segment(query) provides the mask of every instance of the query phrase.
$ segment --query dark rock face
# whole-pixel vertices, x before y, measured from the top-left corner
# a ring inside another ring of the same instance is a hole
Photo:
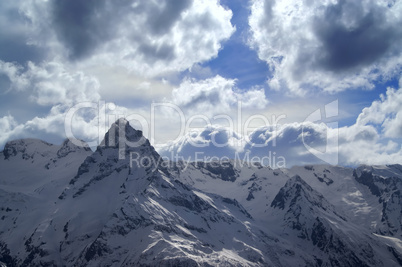
[[[326,173],[325,172],[322,176],[315,173],[314,172],[315,177],[322,183],[324,183],[329,186],[330,185],[334,182],[333,181],[332,179],[328,178]]]
[[[149,141],[143,136],[142,131],[133,129],[130,125],[128,121],[124,119],[119,119],[114,123],[113,123],[110,129],[105,135],[104,139],[99,147],[115,148],[132,147],[137,147],[143,145],[150,146]]]
[[[371,193],[378,198],[379,203],[382,203],[381,224],[377,226],[377,232],[381,234],[398,237],[398,238],[402,237],[402,223],[401,225],[402,217],[402,179],[396,176],[386,177],[381,176],[372,168],[360,170],[358,169],[352,173],[356,181],[368,187]],[[390,165],[392,171],[393,169],[396,175],[401,171],[402,167],[399,165]]]
[[[382,224],[379,229],[379,233],[393,236],[400,237],[402,232],[402,198],[401,191],[398,190],[393,193],[388,200],[383,202],[382,216],[381,220]]]
[[[4,242],[0,241],[0,262],[2,262],[8,266],[12,267],[17,266],[17,261],[14,257],[10,255],[10,251],[7,246]]]
[[[18,152],[25,152],[25,149],[23,149],[19,151],[18,150],[17,151],[18,147],[16,147],[11,143],[7,142],[5,146],[3,152],[5,159],[8,159],[13,156],[16,156]]]
[[[324,198],[322,195],[312,189],[300,176],[296,175],[288,180],[284,187],[283,186],[275,197],[271,204],[271,207],[282,209],[284,209],[286,205],[293,206],[297,204],[300,200],[304,199],[311,204],[318,207],[325,209],[324,205],[323,207]]]
[[[248,196],[246,200],[249,201],[253,199],[254,199],[254,197],[253,193],[256,192],[257,192],[262,190],[262,186],[258,184],[255,182],[253,182],[251,186],[248,187],[249,192]],[[256,178],[252,177],[249,181],[252,181]]]
[[[75,145],[71,140],[67,139],[62,143],[62,147],[57,151],[57,155],[59,158],[66,157],[68,154],[79,151],[79,150],[83,150],[88,152],[91,151],[87,144],[86,145],[83,141],[77,140],[75,141],[78,143],[80,143],[80,146]]]
[[[197,162],[196,165],[199,168],[203,168],[205,169],[211,173],[217,176],[221,179],[225,181],[229,181],[234,182],[238,176],[234,167],[232,163],[230,162],[222,162],[222,165],[218,162]]]
[[[359,243],[359,255],[355,253],[355,248],[356,244],[347,237],[343,232],[338,229],[341,225],[347,225],[347,222],[343,216],[340,216],[338,211],[319,193],[313,189],[304,181],[298,176],[294,176],[282,187],[272,202],[271,207],[280,211],[284,215],[283,229],[289,229],[295,232],[298,238],[305,240],[305,242],[313,245],[327,255],[329,255],[328,259],[318,259],[317,264],[319,265],[328,264],[328,266],[371,266],[375,264],[374,253],[369,243],[363,242]]]
[[[192,199],[188,199],[183,197],[178,196],[174,196],[169,199],[170,200],[168,201],[177,206],[180,206],[186,208],[191,211],[197,212],[201,212],[204,210],[208,210],[206,209],[211,208],[211,206],[206,203],[196,196]]]
[[[329,234],[327,229],[318,217],[317,217],[315,222],[314,223],[311,235],[311,239],[314,245],[321,249],[322,250],[324,250],[327,245],[329,241],[327,235]]]
[[[372,172],[363,171],[361,175],[357,175],[356,169],[353,174],[354,178],[360,183],[367,186],[370,190],[371,193],[376,196],[380,198],[381,194],[379,187],[375,184],[375,180],[373,176]]]
[[[398,252],[395,248],[388,246],[388,249],[393,255],[397,260],[397,261],[401,267],[402,265],[402,254]]]
[[[42,154],[43,151],[35,151],[31,153],[27,152],[29,146],[31,146],[35,144],[39,144],[44,147],[51,147],[55,145],[53,145],[44,141],[36,139],[20,139],[16,140],[7,142],[4,148],[3,153],[6,160],[16,156],[20,154],[23,159],[27,160],[33,157],[35,153]]]

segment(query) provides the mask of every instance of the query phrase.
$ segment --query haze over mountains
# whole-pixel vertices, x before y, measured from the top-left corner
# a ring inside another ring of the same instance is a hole
[[[124,120],[117,120],[106,134],[103,143],[93,153],[89,148],[76,146],[69,140],[58,146],[35,139],[23,139],[8,142],[0,155],[0,221],[0,261],[10,266],[212,266],[220,265],[231,266],[402,266],[402,196],[402,165],[346,167],[325,165],[296,166],[289,169],[274,169],[256,164],[232,161],[220,162],[165,162],[139,131],[135,130]]]

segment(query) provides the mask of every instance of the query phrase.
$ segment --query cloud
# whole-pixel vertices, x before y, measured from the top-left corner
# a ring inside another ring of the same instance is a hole
[[[237,144],[242,142],[242,138],[230,129],[215,125],[208,125],[203,128],[195,129],[194,128],[175,142],[171,142],[164,146],[159,148],[159,152],[161,156],[169,158],[173,160],[200,161],[207,161],[214,157],[215,159],[224,157],[227,159],[233,159],[236,157],[236,153],[239,148]]]
[[[129,109],[101,101],[99,102],[86,102],[81,106],[69,107],[61,104],[51,107],[49,111],[41,116],[37,115],[26,121],[18,122],[13,116],[9,115],[0,118],[0,130],[1,134],[0,143],[0,150],[7,141],[20,138],[36,138],[54,143],[60,143],[67,137],[77,138],[86,141],[90,146],[94,148],[100,143],[111,124],[121,117],[132,118],[131,124],[137,129],[141,129],[140,124],[134,119],[141,116],[146,118],[146,114],[141,110]]]
[[[224,158],[247,160],[253,160],[272,167],[290,167],[295,165],[318,164],[328,164],[328,160],[344,166],[356,166],[360,164],[390,164],[399,163],[402,159],[402,146],[393,140],[380,138],[374,127],[368,126],[354,126],[335,129],[328,128],[323,124],[309,123],[295,123],[287,124],[276,127],[264,127],[257,129],[248,136],[242,137],[238,134],[228,129],[222,130],[222,128],[208,126],[201,130],[187,134],[176,142],[171,142],[158,149],[161,155],[174,160],[188,160],[192,161],[205,159],[210,160],[214,157],[215,161]],[[221,136],[221,142],[212,142],[217,136]],[[336,138],[338,146],[331,146]]]
[[[400,143],[402,128],[401,119],[402,89],[388,88],[386,94],[380,96],[380,100],[376,100],[369,107],[364,108],[353,125],[337,128],[331,128],[329,124],[306,121],[302,123],[288,123],[259,127],[249,134],[245,133],[241,135],[235,132],[234,128],[223,128],[207,126],[203,129],[199,129],[194,133],[189,133],[184,137],[159,149],[163,156],[171,157],[177,155],[194,160],[198,151],[198,157],[206,156],[210,158],[213,156],[218,157],[227,156],[233,159],[249,159],[263,160],[263,164],[268,164],[274,167],[280,167],[298,165],[327,163],[354,166],[361,164],[377,165],[401,163],[402,159],[402,147]],[[225,142],[219,142],[217,146],[211,137],[222,135]]]
[[[251,89],[247,91],[242,91],[236,87],[236,80],[232,79],[227,79],[218,75],[214,77],[202,80],[197,80],[189,78],[185,78],[179,86],[172,91],[172,102],[182,108],[189,111],[189,113],[208,114],[212,112],[228,112],[236,106],[239,100],[243,107],[253,109],[264,109],[268,103],[263,89]]]
[[[360,126],[355,124],[349,127],[339,128],[339,157],[341,165],[351,165],[368,164],[372,165],[381,164],[392,164],[400,162],[402,158],[402,151],[399,144],[393,147],[390,146],[394,141],[381,138],[379,134],[375,128],[371,126]]]
[[[170,97],[172,88],[171,84],[162,78],[179,76],[179,72],[189,69],[194,66],[195,71],[199,64],[217,56],[223,44],[234,33],[235,28],[231,23],[232,11],[220,5],[219,0],[137,1],[64,1],[17,1],[0,3],[0,83],[3,102],[18,99],[18,105],[24,106],[23,114],[11,105],[3,106],[2,111],[9,112],[17,125],[7,130],[10,139],[22,136],[16,129],[23,129],[36,137],[48,132],[64,137],[63,117],[73,105],[87,101],[95,103],[100,100],[117,101],[115,110],[108,110],[107,114],[118,114],[122,116],[129,114],[138,114],[149,119],[149,110],[143,108],[151,102]],[[76,113],[75,130],[83,138],[93,138],[95,134],[97,115],[89,111]]]
[[[16,63],[4,62],[0,60],[0,73],[6,76],[10,81],[10,86],[8,90],[25,91],[29,91],[30,99],[34,101],[39,105],[50,106],[61,104],[70,106],[79,102],[90,101],[97,101],[101,98],[98,93],[99,88],[99,84],[96,78],[88,76],[81,72],[77,71],[71,72],[65,68],[63,64],[56,62],[45,62],[39,65],[32,62],[28,62],[26,68]]]
[[[283,156],[287,167],[298,165],[326,163],[325,161],[316,157],[311,153],[309,152],[308,148],[323,152],[329,152],[325,150],[327,134],[327,128],[325,125],[315,123],[308,122],[304,123],[293,123],[281,125],[276,125],[269,127],[264,127],[257,129],[248,136],[244,148],[244,152],[249,153],[250,157],[255,157],[262,158],[270,155],[278,158]],[[275,168],[279,166],[271,166]]]
[[[19,0],[13,1],[1,1],[0,4],[0,59],[10,62],[17,62],[21,64],[28,60],[35,62],[39,62],[46,57],[46,51],[39,47],[31,45],[29,41],[30,29],[27,17],[20,13],[19,12],[19,8],[22,3],[23,2]]]
[[[86,69],[85,74],[96,77],[100,84],[99,93],[104,100],[115,102],[123,102],[128,107],[142,105],[148,105],[150,101],[159,101],[170,96],[173,86],[165,80],[148,78],[131,73],[122,67],[94,66],[96,67]]]
[[[300,102],[285,105],[279,100],[275,108],[267,109],[268,101],[264,89],[257,87],[245,91],[237,87],[237,80],[216,75],[203,63],[217,56],[224,42],[230,38],[235,30],[231,23],[232,12],[220,5],[219,0],[139,1],[94,1],[61,0],[57,1],[16,1],[0,3],[0,80],[2,103],[18,98],[18,108],[2,115],[0,119],[0,147],[8,140],[21,137],[36,137],[50,141],[65,138],[65,119],[70,107],[83,102],[99,103],[99,109],[84,109],[76,112],[72,119],[72,131],[77,137],[90,141],[99,139],[117,117],[133,114],[155,126],[158,137],[152,144],[166,142],[166,136],[174,136],[184,120],[176,110],[157,109],[157,118],[150,123],[150,110],[144,108],[151,100],[171,102],[187,116],[202,115],[211,118],[217,114],[227,114],[219,118],[231,127],[249,115],[272,113],[279,110],[284,114],[297,113],[297,119],[303,120],[311,105]],[[375,80],[386,79],[400,70],[402,45],[400,28],[402,5],[400,1],[369,1],[353,2],[349,0],[329,1],[269,1],[253,0],[249,20],[251,31],[249,45],[258,51],[258,56],[269,64],[273,76],[268,79],[272,89],[287,89],[296,94],[302,94],[312,89],[334,92],[357,87],[372,88]],[[266,156],[269,151],[285,157],[288,165],[323,162],[311,153],[311,149],[322,152],[339,153],[340,164],[377,164],[401,162],[402,115],[399,108],[402,103],[401,90],[389,88],[386,94],[362,111],[354,125],[333,130],[317,123],[290,123],[260,128],[249,134],[236,129],[207,125],[187,133],[160,150],[164,153],[176,153],[187,156],[199,151],[209,156],[257,155]],[[22,106],[30,116],[21,119],[17,112]],[[110,109],[108,104],[98,100],[104,99],[119,102]],[[237,104],[240,100],[244,113],[237,118]],[[185,73],[187,69],[193,78],[186,78],[176,83]],[[330,146],[335,137],[339,137],[339,147]],[[110,120],[99,128],[105,118]],[[169,83],[161,77],[171,79]]]
[[[242,136],[229,128],[208,125],[203,128],[190,131],[176,142],[171,142],[164,146],[159,148],[158,151],[162,156],[170,158],[173,160],[188,160],[192,161],[203,160],[216,160],[233,159],[243,161],[249,161],[254,160],[266,165],[270,165],[273,167],[289,167],[295,165],[299,165],[325,162],[317,158],[312,154],[308,152],[303,142],[305,142],[318,149],[325,144],[326,132],[326,128],[318,124],[308,123],[304,125],[300,123],[295,123],[278,126],[262,127],[257,129],[247,136]]]
[[[5,142],[9,140],[10,136],[10,134],[14,129],[17,125],[17,123],[14,118],[10,115],[7,115],[0,118],[0,132],[2,133],[0,136],[0,144],[2,147],[5,143]]]
[[[153,76],[172,71],[181,71],[190,68],[193,64],[206,61],[217,56],[221,43],[229,38],[235,30],[230,21],[232,15],[231,11],[222,7],[217,0],[192,1],[188,0],[172,1],[121,1],[113,2],[102,0],[94,1],[63,0],[59,1],[27,2],[21,9],[24,15],[30,19],[34,34],[30,41],[37,46],[49,48],[54,57],[66,58],[72,62],[79,63],[81,67],[105,64],[111,66],[122,66],[137,74],[148,76]]]
[[[362,112],[358,117],[357,122],[358,125],[363,125],[372,124],[377,125],[381,128],[383,133],[385,137],[394,138],[402,138],[402,108],[401,110],[402,102],[402,90],[401,88],[397,90],[391,87],[387,89],[387,90],[385,95],[381,93],[380,99],[373,102],[370,107],[364,108]]]
[[[1,118],[1,126],[0,131],[3,137],[0,141],[0,146],[4,146],[4,141],[17,138],[34,137],[42,139],[59,141],[65,138],[65,129],[64,125],[66,117],[70,108],[77,104],[85,102],[97,103],[100,99],[99,90],[99,84],[96,78],[88,76],[81,72],[67,70],[63,64],[55,62],[45,62],[41,64],[37,64],[30,62],[24,67],[16,63],[12,63],[0,61],[0,74],[9,80],[9,88],[5,90],[2,97],[7,98],[10,94],[17,93],[17,96],[25,98],[21,103],[31,116],[24,121],[19,123],[12,115],[5,116]],[[81,134],[81,138],[94,136],[93,127],[96,123],[94,112],[87,109],[86,112],[78,112],[74,118],[74,127],[82,126],[85,134]],[[38,112],[38,105],[42,108],[42,112]],[[87,121],[85,126],[79,121]]]
[[[361,87],[368,89],[374,88],[373,82],[380,78],[385,79],[395,71],[400,70],[402,58],[402,31],[399,26],[402,21],[402,4],[399,0],[395,2],[385,1],[354,1],[350,0],[328,1],[270,1],[254,0],[251,7],[251,13],[249,20],[251,35],[249,43],[252,48],[256,49],[260,58],[268,63],[273,73],[268,82],[271,88],[278,90],[285,89],[295,94],[304,94],[309,90],[318,88],[322,90],[332,92]]]

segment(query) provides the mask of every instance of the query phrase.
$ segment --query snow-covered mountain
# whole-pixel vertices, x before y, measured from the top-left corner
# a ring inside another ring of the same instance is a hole
[[[356,169],[324,165],[319,165],[277,169],[241,162],[164,162],[141,132],[133,129],[126,120],[120,119],[113,124],[99,147],[93,152],[86,147],[80,147],[67,140],[60,147],[39,140],[27,139],[8,142],[0,156],[0,261],[10,266],[309,266],[402,266],[401,192],[402,166],[362,166]]]

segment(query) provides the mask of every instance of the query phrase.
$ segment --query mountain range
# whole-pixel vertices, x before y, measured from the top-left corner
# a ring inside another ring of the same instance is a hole
[[[111,127],[100,144],[94,152],[80,141],[67,139],[59,146],[35,139],[24,139],[9,141],[0,155],[0,262],[7,266],[402,266],[402,165],[348,167],[325,165],[296,166],[288,169],[273,169],[268,166],[230,160],[223,162],[179,162],[164,161],[140,131],[133,129],[125,119],[119,119]]]

